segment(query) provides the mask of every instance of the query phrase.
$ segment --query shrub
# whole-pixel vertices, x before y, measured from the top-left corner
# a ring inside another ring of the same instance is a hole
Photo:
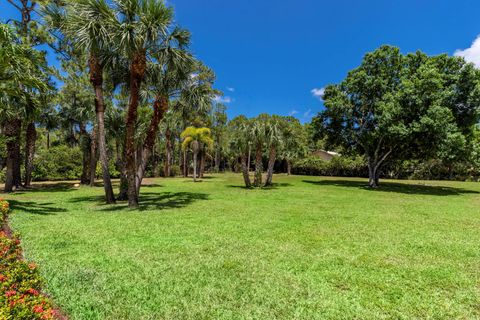
[[[1,198],[0,199],[0,230],[6,217],[9,212],[10,206],[9,208],[9,203],[5,200]]]
[[[57,146],[53,146],[49,149],[42,149],[34,160],[34,169],[32,174],[33,180],[71,180],[80,178],[82,170],[82,153],[79,147],[72,148],[64,145],[59,145]]]
[[[331,176],[356,176],[363,177],[368,176],[368,169],[363,157],[357,157],[353,158],[345,157],[334,157],[331,161],[326,161],[317,157],[308,157],[294,162],[292,166],[292,174],[308,175]]]

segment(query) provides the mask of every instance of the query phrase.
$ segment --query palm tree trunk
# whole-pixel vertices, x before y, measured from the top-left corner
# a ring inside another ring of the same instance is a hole
[[[89,173],[90,175],[89,184],[92,188],[95,185],[96,171],[98,159],[97,150],[97,140],[98,142],[97,133],[97,127],[96,123],[95,123],[91,133],[90,140],[90,164]]]
[[[265,186],[270,186],[272,185],[273,173],[274,166],[276,158],[276,148],[275,146],[271,146],[270,148],[268,165],[267,170],[267,175],[266,179]]]
[[[31,185],[33,166],[33,160],[35,152],[35,146],[37,135],[35,125],[36,124],[32,121],[28,123],[26,130],[26,135],[25,158],[25,184],[24,182],[25,187],[29,187]]]
[[[147,164],[151,154],[152,154],[158,129],[159,123],[163,118],[168,109],[169,104],[168,101],[168,97],[162,97],[155,100],[153,107],[154,111],[151,120],[147,133],[146,139],[143,146],[139,159],[139,163],[136,176],[136,191],[137,195],[139,194],[141,185]]]
[[[198,150],[195,150],[194,148],[193,165],[193,181],[196,182],[197,174],[197,164]]]
[[[258,145],[256,149],[255,167],[254,186],[257,187],[261,187],[262,183],[262,174],[263,170],[262,157],[262,146]]]
[[[105,137],[104,114],[105,109],[104,105],[103,90],[103,66],[101,66],[97,58],[92,54],[89,60],[90,77],[95,93],[95,106],[98,131],[98,144],[100,159],[102,166],[102,172],[106,203],[111,204],[115,203],[115,199],[110,177],[106,141]]]
[[[249,173],[247,165],[247,156],[244,154],[242,154],[241,159],[242,172],[245,184],[246,187],[249,188],[251,187],[251,183],[249,175]]]
[[[136,125],[138,114],[138,109],[140,89],[146,68],[146,54],[144,50],[134,54],[130,67],[130,99],[126,117],[126,127],[125,150],[126,166],[128,185],[128,200],[130,208],[138,208],[138,196],[136,184],[136,176],[137,170],[135,152],[136,154],[134,137],[135,138]]]
[[[250,172],[251,160],[251,146],[249,146],[248,149],[248,153],[247,168],[248,172]]]
[[[165,148],[165,153],[164,172],[164,176],[166,177],[170,177],[171,173],[171,166],[170,168],[172,152],[171,137],[171,132],[169,128],[166,129],[165,138],[165,143],[166,141]]]

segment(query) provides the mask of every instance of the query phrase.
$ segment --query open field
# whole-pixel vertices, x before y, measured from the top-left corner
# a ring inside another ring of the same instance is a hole
[[[46,281],[46,289],[70,319],[364,319],[380,318],[409,319],[415,318],[464,319],[480,318],[480,184],[452,182],[384,182],[380,190],[364,189],[365,180],[357,179],[296,176],[275,176],[276,185],[271,189],[245,190],[240,176],[228,174],[208,177],[198,184],[182,178],[149,180],[152,184],[142,188],[140,211],[129,211],[124,203],[113,207],[102,204],[103,188],[75,187],[70,183],[55,184],[45,188],[8,195],[12,207],[11,226],[21,234],[27,259],[37,262]]]

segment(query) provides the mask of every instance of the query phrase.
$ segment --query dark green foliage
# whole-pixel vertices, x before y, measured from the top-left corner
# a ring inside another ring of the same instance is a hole
[[[82,171],[82,153],[79,147],[74,147],[72,148],[65,145],[57,145],[59,146],[54,146],[49,149],[41,149],[34,161],[33,179],[38,181],[41,180],[62,180],[79,179]]]
[[[292,171],[293,174],[306,175],[333,176],[368,177],[368,170],[367,165],[363,157],[335,157],[330,161],[326,161],[317,157],[307,157],[303,159],[293,162]]]

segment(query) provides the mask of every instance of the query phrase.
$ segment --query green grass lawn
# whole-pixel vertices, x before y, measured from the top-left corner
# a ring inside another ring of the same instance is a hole
[[[103,188],[73,187],[68,183],[9,196],[14,211],[10,224],[21,236],[27,259],[37,262],[46,281],[46,290],[70,319],[413,319],[465,319],[480,318],[480,184],[452,182],[385,182],[380,190],[367,190],[363,179],[274,176],[275,188],[245,191],[240,175],[217,175],[196,183],[183,178],[150,180],[153,184],[142,188],[141,211],[129,211],[124,203],[113,207],[102,204]]]

